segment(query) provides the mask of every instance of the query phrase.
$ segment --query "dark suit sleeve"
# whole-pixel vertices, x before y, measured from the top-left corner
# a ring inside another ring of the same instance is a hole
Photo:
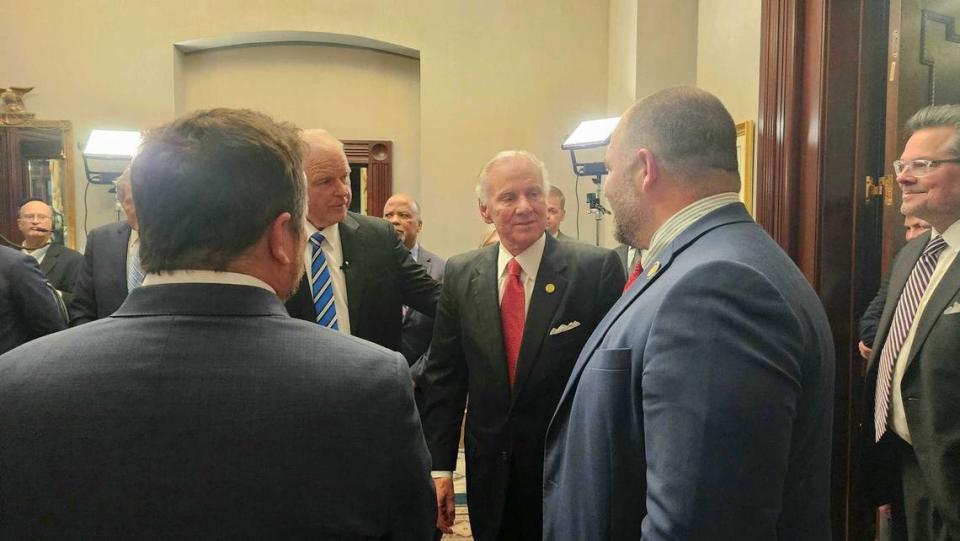
[[[461,274],[448,266],[435,320],[433,337],[423,371],[422,388],[425,394],[421,413],[427,443],[433,458],[433,469],[443,471],[455,470],[460,431],[466,400],[468,383],[466,365],[461,338],[457,277]]]
[[[73,297],[68,306],[70,317],[70,326],[76,326],[97,319],[97,303],[93,273],[95,254],[96,232],[88,237],[85,251],[76,282],[74,286]]]
[[[604,259],[601,274],[601,278],[598,282],[598,288],[596,300],[596,306],[602,310],[597,321],[603,317],[609,309],[619,298],[622,295],[626,280],[625,272],[618,255],[615,251],[610,250]]]
[[[393,240],[391,249],[397,270],[397,274],[402,295],[402,303],[432,317],[436,315],[438,297],[440,292],[440,283],[432,278],[424,267],[415,261],[390,227],[389,233]]]
[[[747,266],[726,262],[706,265],[689,272],[674,285],[657,311],[643,356],[642,404],[647,465],[647,515],[642,525],[644,539],[776,539],[776,525],[790,453],[792,424],[801,390],[802,328],[777,289],[764,277]]]
[[[889,271],[882,279],[877,294],[870,302],[859,322],[859,336],[861,341],[869,347],[872,347],[874,340],[876,336],[878,323],[883,311],[888,290],[890,276]]]
[[[434,533],[437,508],[433,483],[430,475],[431,459],[424,442],[420,419],[414,402],[410,375],[405,361],[398,353],[395,360],[396,378],[390,393],[384,397],[383,411],[394,418],[386,426],[388,440],[393,443],[389,455],[389,470],[392,476],[389,500],[393,505],[390,515],[390,539],[429,540]]]
[[[15,285],[10,290],[15,304],[19,307],[19,311],[25,322],[30,339],[37,338],[66,328],[66,322],[61,314],[60,303],[55,291],[48,283],[46,278],[33,257],[24,255],[20,261],[11,267],[11,282]]]

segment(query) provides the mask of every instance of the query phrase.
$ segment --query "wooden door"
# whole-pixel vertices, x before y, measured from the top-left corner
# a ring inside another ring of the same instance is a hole
[[[885,138],[884,153],[888,183],[893,179],[892,162],[899,157],[907,138],[903,127],[908,118],[919,109],[927,105],[960,104],[960,34],[956,33],[960,20],[960,0],[890,0],[890,17]],[[903,217],[900,212],[901,193],[896,188],[891,195],[886,193],[881,232],[883,249],[882,267],[886,272],[895,255],[904,244]]]

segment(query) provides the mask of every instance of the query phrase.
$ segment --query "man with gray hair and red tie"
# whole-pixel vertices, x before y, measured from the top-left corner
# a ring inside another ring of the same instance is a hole
[[[454,519],[452,473],[457,459],[461,422],[469,396],[465,432],[467,492],[472,533],[477,540],[540,540],[542,525],[541,503],[544,434],[578,353],[587,337],[619,296],[624,284],[624,272],[614,252],[578,242],[559,241],[545,231],[549,184],[545,167],[534,155],[520,150],[497,153],[481,170],[476,189],[481,217],[495,227],[501,242],[448,259],[430,350],[423,375],[424,399],[421,412],[425,435],[432,457],[438,504],[438,528],[449,533]]]

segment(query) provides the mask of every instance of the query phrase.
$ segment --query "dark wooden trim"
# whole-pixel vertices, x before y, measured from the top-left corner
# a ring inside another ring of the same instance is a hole
[[[881,47],[879,61],[874,50],[885,29],[876,30],[876,14],[886,11],[886,2],[873,0],[763,0],[758,145],[757,220],[794,260],[820,295],[832,327],[836,358],[836,379],[834,412],[832,490],[832,526],[835,539],[867,539],[868,524],[862,517],[856,470],[861,409],[862,361],[855,355],[859,301],[855,294],[858,283],[855,255],[862,214],[857,212],[857,196],[863,198],[862,173],[875,170],[883,146],[877,139],[876,114],[883,106],[885,47]]]
[[[381,216],[385,203],[392,193],[392,142],[384,140],[343,140],[344,148],[349,164],[367,165],[367,214],[373,216]]]

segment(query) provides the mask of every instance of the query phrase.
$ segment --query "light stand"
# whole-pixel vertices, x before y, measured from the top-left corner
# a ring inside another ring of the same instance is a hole
[[[582,177],[591,177],[595,187],[595,192],[585,194],[588,206],[588,214],[594,214],[595,223],[595,245],[600,246],[600,223],[604,214],[611,214],[601,203],[602,177],[608,173],[604,162],[592,162],[582,163],[577,161],[575,150],[583,150],[597,148],[608,145],[613,132],[619,122],[620,116],[603,119],[586,121],[581,122],[571,134],[564,141],[561,148],[570,152],[573,169],[578,181]]]

